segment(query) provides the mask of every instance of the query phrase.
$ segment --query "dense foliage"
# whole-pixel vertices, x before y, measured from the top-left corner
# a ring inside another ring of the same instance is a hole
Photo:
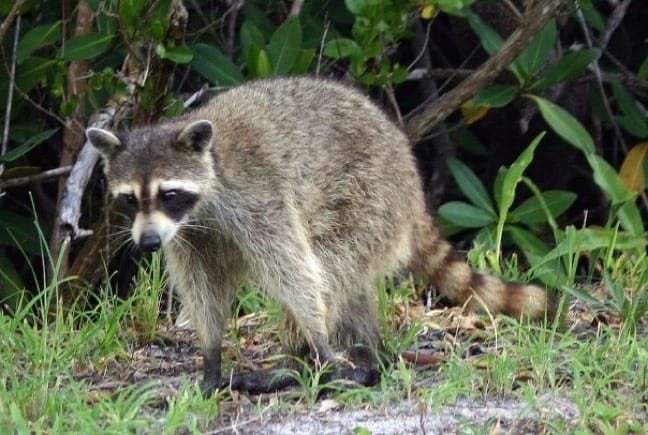
[[[61,203],[70,194],[64,178],[84,144],[84,128],[98,121],[97,113],[109,113],[108,124],[118,129],[181,113],[201,91],[215,92],[249,79],[274,75],[311,73],[355,81],[375,97],[414,138],[431,210],[437,208],[444,229],[458,238],[476,239],[484,254],[472,260],[500,270],[503,250],[518,247],[533,277],[553,287],[572,286],[576,278],[610,270],[611,254],[598,254],[611,246],[634,256],[645,256],[645,158],[648,134],[648,51],[643,32],[648,13],[640,1],[579,0],[553,1],[562,7],[549,11],[550,19],[520,48],[506,43],[536,18],[531,12],[543,1],[403,0],[289,1],[273,0],[79,0],[2,0],[0,100],[3,104],[0,197],[0,297],[12,304],[24,290],[35,291],[52,276],[79,275],[91,282],[112,273],[110,253],[106,253],[101,176],[96,172],[84,193],[81,225],[95,232],[72,230],[70,250],[62,234]],[[498,76],[476,81],[475,92],[460,101],[461,106],[445,106],[447,114],[417,129],[422,113],[445,103],[437,97],[463,87],[487,60],[506,50],[520,51]]]

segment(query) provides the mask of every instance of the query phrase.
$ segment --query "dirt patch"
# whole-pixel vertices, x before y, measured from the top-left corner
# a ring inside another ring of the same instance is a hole
[[[444,405],[433,409],[418,403],[401,402],[388,407],[361,409],[346,409],[332,400],[325,400],[316,407],[289,413],[268,413],[254,417],[241,417],[231,422],[229,426],[225,426],[208,433],[249,433],[273,435],[298,433],[327,435],[359,433],[376,434],[444,434],[478,430],[491,433],[502,431],[518,433],[535,433],[547,431],[544,422],[560,420],[568,425],[575,424],[579,417],[577,407],[569,400],[548,396],[539,398],[535,407],[531,408],[527,405],[515,400],[485,401],[475,401],[462,399],[451,405]]]

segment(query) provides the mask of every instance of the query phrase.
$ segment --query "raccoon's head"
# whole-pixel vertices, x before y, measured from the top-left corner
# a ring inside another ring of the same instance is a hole
[[[189,123],[165,123],[136,130],[121,135],[97,128],[89,128],[86,132],[89,141],[102,155],[110,192],[119,203],[121,210],[132,219],[131,235],[135,243],[145,251],[155,251],[173,239],[181,225],[189,218],[214,181],[214,163],[211,151],[215,128],[210,121],[202,120]]]

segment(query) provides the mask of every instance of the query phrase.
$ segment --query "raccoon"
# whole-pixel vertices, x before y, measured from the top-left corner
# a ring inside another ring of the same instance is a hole
[[[472,310],[484,310],[539,319],[552,315],[553,305],[544,288],[504,281],[472,270],[440,235],[432,216],[426,211],[420,176],[406,135],[361,91],[335,81],[308,76],[255,80],[222,93],[188,115],[124,133],[88,128],[87,138],[102,156],[109,190],[132,220],[132,239],[143,251],[163,250],[170,285],[178,290],[195,326],[204,356],[202,391],[207,395],[222,387],[259,392],[280,389],[291,381],[273,372],[257,371],[221,377],[221,345],[237,285],[251,280],[280,303],[285,312],[283,345],[286,352],[301,357],[310,356],[319,368],[327,362],[326,380],[344,379],[370,386],[378,380],[381,355],[385,352],[378,322],[375,282],[404,269],[439,289],[447,298]]]

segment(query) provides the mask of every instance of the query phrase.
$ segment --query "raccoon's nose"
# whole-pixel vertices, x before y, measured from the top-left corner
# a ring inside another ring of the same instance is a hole
[[[149,252],[153,252],[158,250],[161,246],[162,242],[160,236],[155,232],[146,232],[142,234],[139,243],[139,247],[143,250]]]

